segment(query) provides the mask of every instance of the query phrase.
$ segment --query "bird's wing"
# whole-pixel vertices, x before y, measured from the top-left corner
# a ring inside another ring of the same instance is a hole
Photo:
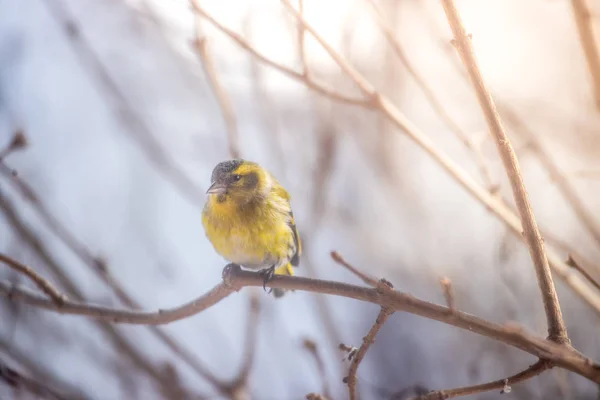
[[[288,226],[289,225],[293,233],[294,242],[295,246],[295,252],[291,259],[290,258],[290,263],[294,266],[299,266],[299,257],[301,253],[301,243],[295,223],[293,212],[290,209],[289,214]]]

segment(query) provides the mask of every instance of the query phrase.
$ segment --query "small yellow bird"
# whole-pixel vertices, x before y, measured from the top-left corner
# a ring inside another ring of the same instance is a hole
[[[256,163],[239,159],[218,163],[212,173],[210,186],[207,191],[208,197],[203,210],[203,223],[206,234],[216,251],[228,261],[250,269],[261,269],[265,276],[265,285],[274,274],[293,275],[293,267],[298,266],[301,252],[301,245],[290,203],[290,195],[268,171]],[[277,297],[281,297],[285,291],[276,288],[272,293]]]

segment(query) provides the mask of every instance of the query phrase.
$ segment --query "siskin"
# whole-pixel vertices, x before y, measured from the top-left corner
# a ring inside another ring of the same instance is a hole
[[[203,223],[206,234],[216,251],[228,261],[250,269],[261,269],[265,276],[265,284],[274,274],[293,275],[293,267],[298,266],[301,246],[290,203],[290,195],[269,172],[254,162],[236,159],[218,163],[212,173],[210,186],[207,191],[208,197],[203,210]],[[277,297],[281,297],[285,291],[276,288],[272,293]]]

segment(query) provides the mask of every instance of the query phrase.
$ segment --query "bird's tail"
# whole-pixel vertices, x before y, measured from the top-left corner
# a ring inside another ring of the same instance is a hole
[[[292,276],[294,275],[293,268],[290,262],[287,265],[277,268],[274,273],[278,275],[287,275]],[[286,290],[281,289],[277,288],[273,288],[273,293],[274,297],[279,298],[283,296],[285,294]]]

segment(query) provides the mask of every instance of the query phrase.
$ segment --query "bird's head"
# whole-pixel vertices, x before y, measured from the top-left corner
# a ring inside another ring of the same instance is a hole
[[[222,203],[229,199],[240,205],[248,203],[249,201],[265,197],[271,189],[271,179],[267,171],[257,164],[252,162],[238,159],[221,162],[217,164],[212,173],[210,186],[206,193],[219,203]]]

